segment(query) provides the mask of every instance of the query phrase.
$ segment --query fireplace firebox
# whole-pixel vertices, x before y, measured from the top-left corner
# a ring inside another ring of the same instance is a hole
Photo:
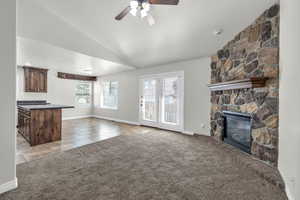
[[[239,113],[226,111],[223,111],[224,124],[223,141],[228,144],[232,145],[240,149],[245,152],[251,154],[251,146],[252,142],[251,131],[252,118],[250,114]]]

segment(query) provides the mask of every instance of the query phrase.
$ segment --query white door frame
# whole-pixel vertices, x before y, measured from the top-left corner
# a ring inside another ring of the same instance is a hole
[[[143,85],[144,81],[149,80],[157,79],[152,77],[144,77],[139,80],[139,113],[139,121],[141,125],[151,126],[152,127],[156,127],[156,125],[159,119],[159,113],[157,111],[159,109],[156,109],[156,122],[148,120],[150,121],[148,121],[143,119],[143,114],[142,105],[144,105],[143,98],[142,100],[143,92]],[[155,103],[157,107],[158,105],[158,89],[157,84],[156,82],[155,95]]]
[[[184,71],[178,71],[174,72],[164,73],[159,74],[155,74],[140,76],[139,81],[139,121],[141,125],[144,125],[159,128],[164,129],[181,132],[184,130]],[[160,80],[164,78],[168,78],[169,77],[179,77],[179,88],[178,90],[180,99],[179,104],[179,113],[180,121],[178,126],[170,125],[161,123],[161,105],[162,107],[161,98],[161,91],[161,87],[157,87],[156,90],[156,102],[159,107],[157,110],[157,122],[152,122],[143,120],[143,116],[141,104],[142,102],[141,96],[143,95],[143,81],[149,79],[153,79]]]

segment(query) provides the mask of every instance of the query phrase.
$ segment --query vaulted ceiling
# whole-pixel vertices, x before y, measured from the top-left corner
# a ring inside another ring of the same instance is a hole
[[[89,56],[138,68],[153,66],[212,55],[237,33],[248,25],[266,9],[279,0],[180,0],[179,6],[153,6],[150,12],[154,17],[157,23],[153,26],[149,26],[146,21],[139,18],[128,15],[121,21],[115,21],[114,17],[129,4],[129,0],[19,0],[18,5],[18,35],[22,37],[45,42],[53,45]],[[214,36],[213,31],[217,29],[223,29],[224,33],[219,36]]]

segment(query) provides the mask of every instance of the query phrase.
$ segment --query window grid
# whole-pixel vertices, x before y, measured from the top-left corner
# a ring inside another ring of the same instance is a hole
[[[101,108],[113,109],[117,109],[118,107],[118,82],[114,81],[105,81],[102,83],[102,87],[101,104]]]
[[[76,86],[76,90],[75,95],[76,99],[76,103],[84,105],[88,105],[91,104],[91,82],[83,81],[79,81]]]

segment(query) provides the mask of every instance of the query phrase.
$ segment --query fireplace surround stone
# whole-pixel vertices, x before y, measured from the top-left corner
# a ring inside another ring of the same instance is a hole
[[[219,83],[256,77],[267,77],[266,86],[262,88],[239,89],[235,90],[217,91],[211,92],[211,135],[218,140],[222,140],[224,129],[224,122],[222,118],[222,112],[227,111],[250,114],[252,117],[251,135],[253,139],[251,146],[251,154],[259,159],[264,161],[274,166],[277,166],[278,154],[278,123],[279,119],[278,114],[279,84],[279,5],[274,5],[263,13],[254,23],[238,34],[233,40],[228,43],[212,57],[211,68],[211,84]]]

